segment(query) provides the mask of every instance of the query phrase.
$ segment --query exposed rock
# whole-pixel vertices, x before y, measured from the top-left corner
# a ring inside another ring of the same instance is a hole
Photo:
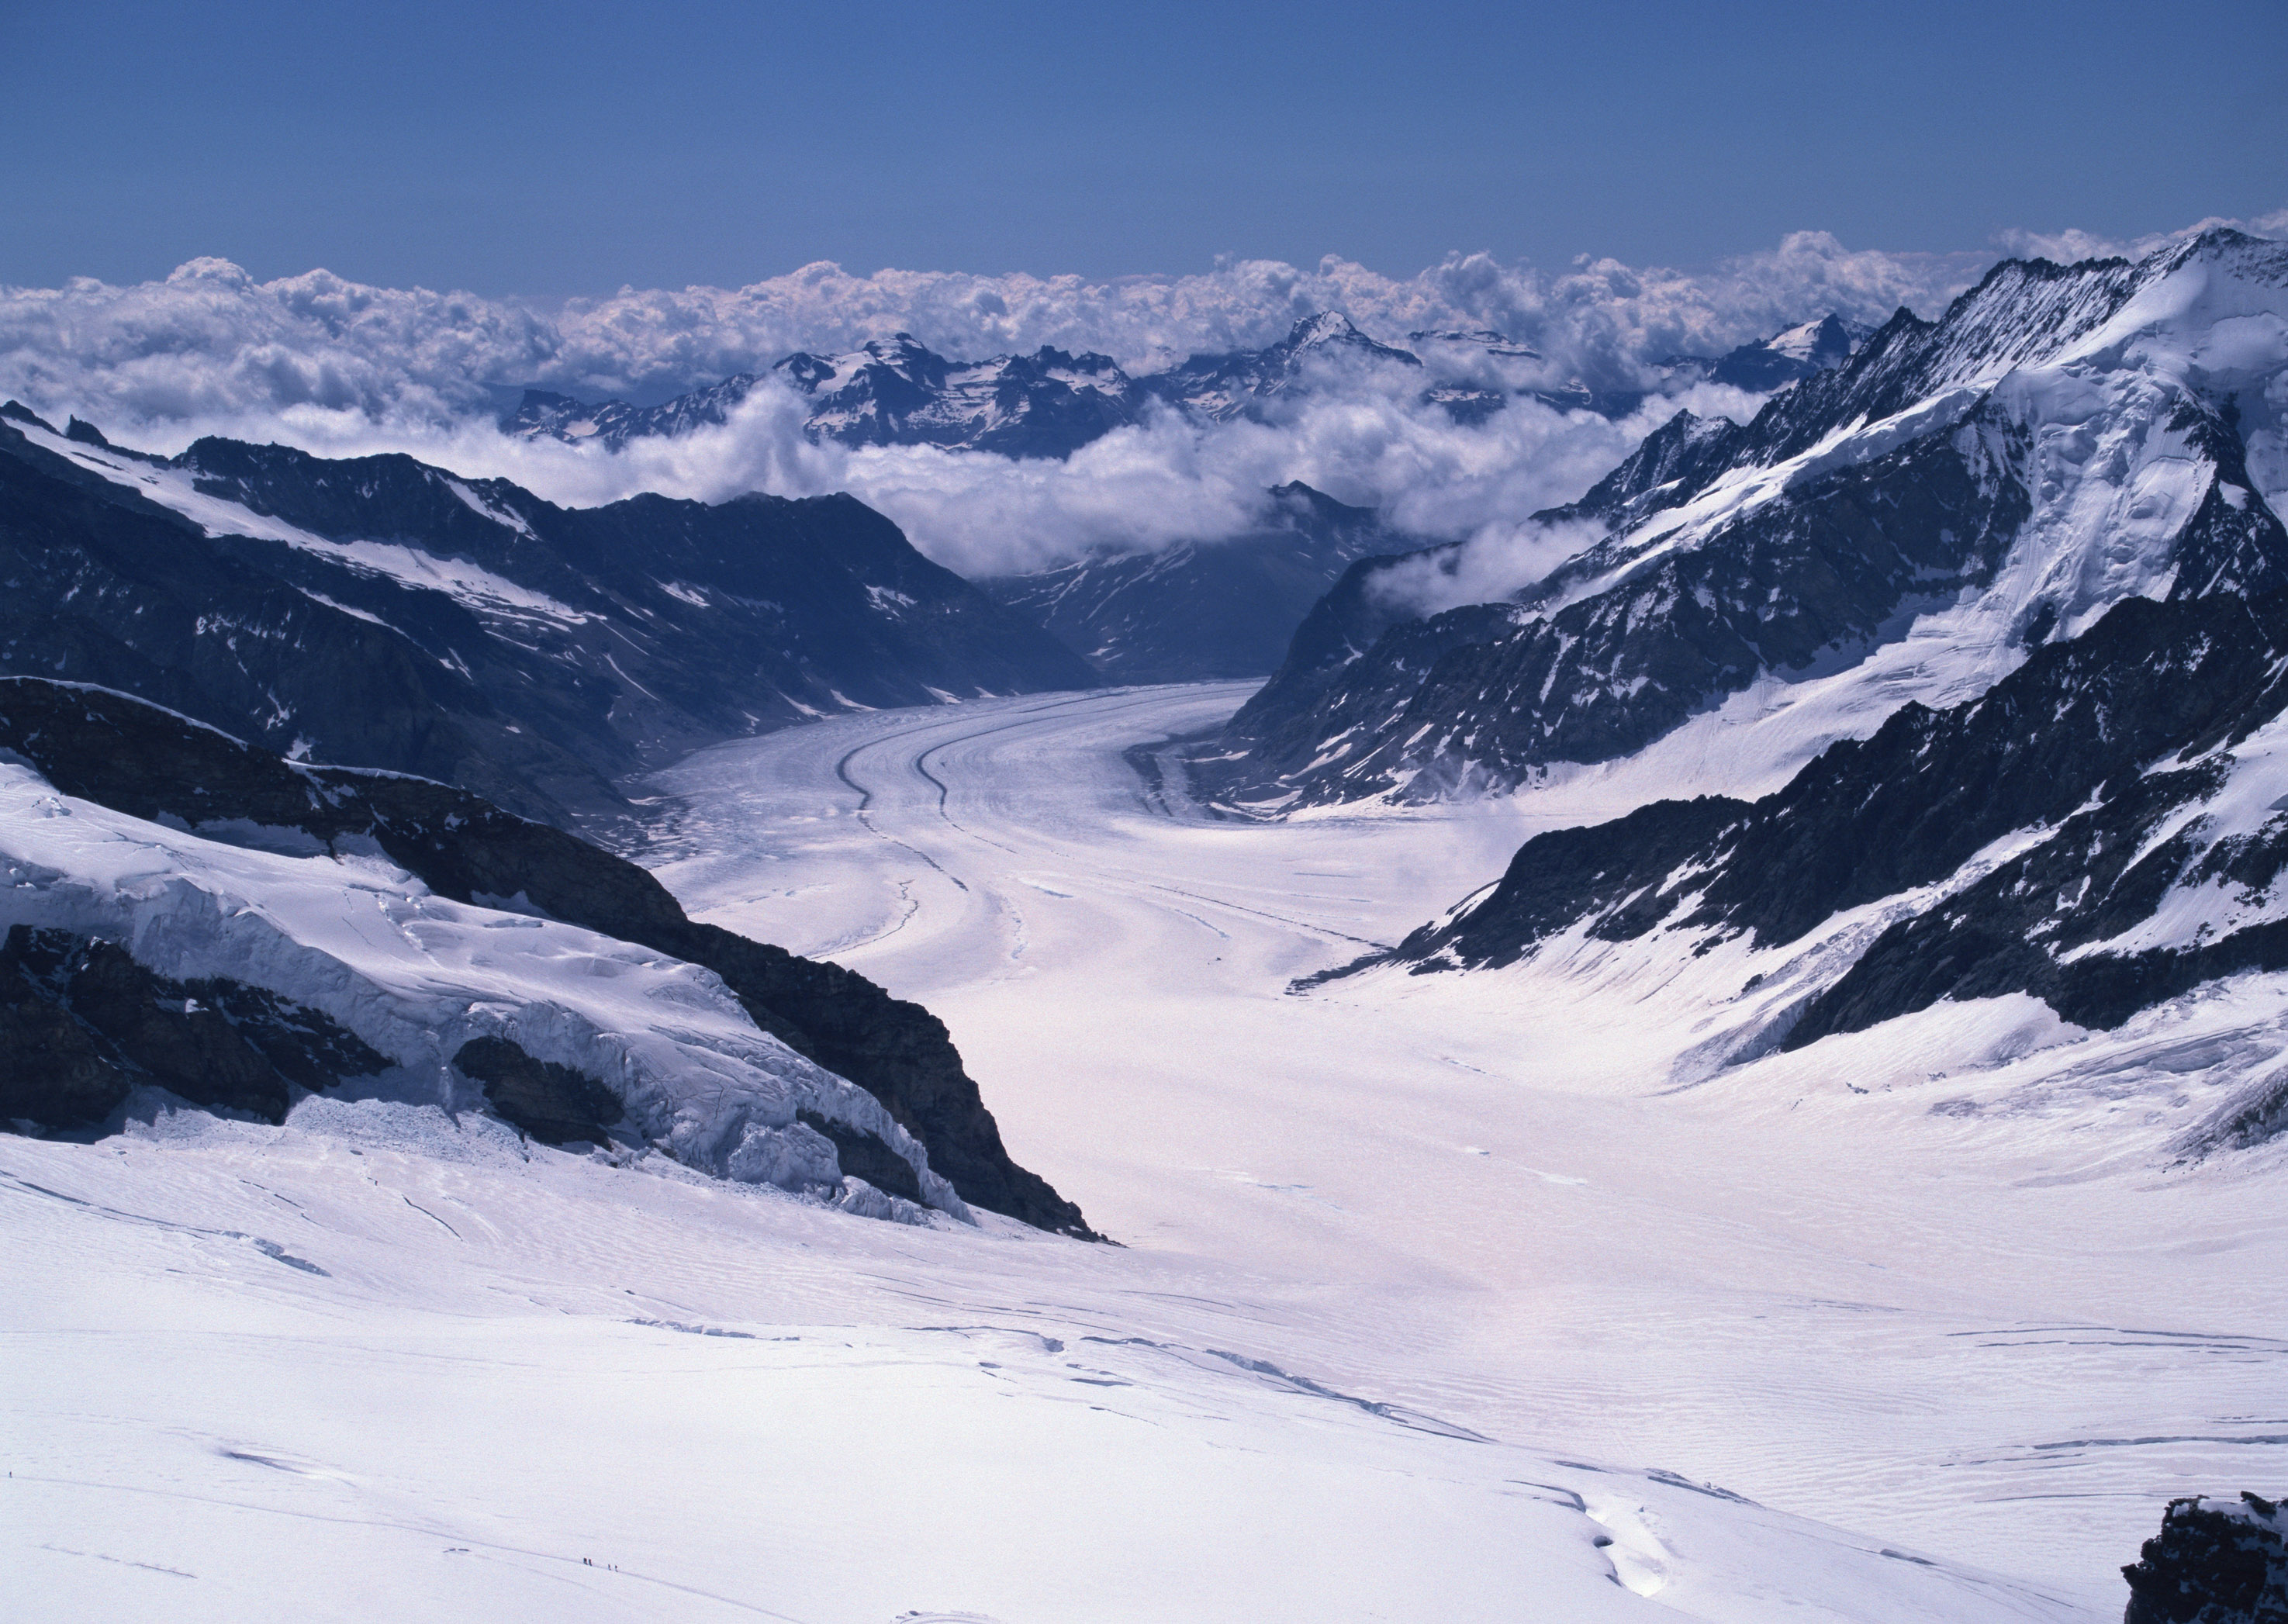
[[[172,980],[147,970],[115,942],[16,925],[0,946],[0,1118],[26,1119],[48,1128],[82,1127],[101,1121],[122,1103],[134,1082],[154,1083],[195,1105],[282,1121],[295,1088],[320,1091],[350,1077],[378,1073],[392,1063],[325,1016],[262,989],[224,979]]]
[[[1717,797],[1655,804],[1608,824],[1540,835],[1520,849],[1493,891],[1450,923],[1423,927],[1378,962],[1473,968],[1512,963],[1577,923],[1599,940],[1626,941],[1663,928],[1690,942],[1747,934],[1758,947],[1795,942],[1840,912],[1946,881],[1991,844],[2021,834],[2026,847],[1885,931],[1802,1011],[1782,1045],[1792,1049],[1951,1000],[2030,992],[2074,1023],[2103,1029],[2195,986],[2245,970],[2288,969],[2288,925],[2254,907],[2288,872],[2288,813],[2263,812],[2245,829],[2196,815],[2231,781],[2237,746],[2288,713],[2288,592],[2252,601],[2228,595],[2160,603],[2131,598],[2081,638],[2045,646],[1982,698],[1942,712],[1908,704],[1870,739],[1834,744],[1777,792],[1752,804]],[[2216,1129],[2216,1144],[2244,1145],[2268,1134],[2279,1104],[2268,1095],[2243,1100]],[[2141,946],[2137,931],[2172,905],[2190,912],[2168,939]]]
[[[329,460],[289,448],[209,439],[167,460],[58,434],[18,408],[0,431],[0,669],[98,683],[150,699],[288,754],[422,774],[551,821],[625,812],[616,782],[700,745],[851,708],[935,703],[938,696],[1093,686],[1096,674],[1047,633],[920,555],[890,520],[846,495],[791,500],[753,495],[711,505],[647,495],[592,509],[560,508],[501,479],[463,480],[401,456]]]
[[[2237,1505],[2196,1497],[2170,1501],[2159,1534],[2143,1543],[2141,1560],[2122,1569],[2131,1592],[2123,1624],[2288,1624],[2288,1522],[2279,1503],[2244,1492]]]
[[[1094,1239],[1078,1208],[1013,1160],[942,1023],[920,1006],[897,999],[855,972],[691,921],[651,874],[559,828],[518,817],[446,785],[394,774],[295,764],[129,696],[37,679],[0,679],[0,747],[28,762],[61,791],[150,821],[173,820],[214,838],[274,850],[379,851],[441,894],[459,901],[531,910],[713,970],[763,1030],[870,1094],[926,1148],[930,1164],[970,1203],[1058,1232]]]
[[[1315,611],[1304,625],[1322,647],[1307,660],[1299,650],[1219,736],[1193,753],[1202,795],[1240,808],[1276,811],[1376,796],[1415,801],[1523,783],[1553,765],[1620,759],[1764,679],[1837,676],[1924,624],[1941,673],[1993,665],[2129,596],[2259,595],[2288,587],[2288,535],[2252,479],[2240,414],[2267,414],[2275,364],[2260,345],[2213,366],[2205,330],[2231,299],[2276,302],[2288,249],[2217,231],[2140,261],[2013,262],[1998,266],[1933,324],[1902,310],[1835,369],[1817,371],[1773,397],[1748,424],[1678,415],[1577,503],[1532,516],[1555,537],[1582,528],[1604,537],[1498,601],[1365,618],[1350,611],[1374,598],[1371,569],[1337,588],[1351,631],[1332,660]],[[2112,323],[2149,293],[2157,317],[2111,345]],[[1434,572],[1460,557],[1451,546],[1417,556]]]
[[[453,1055],[453,1065],[465,1075],[481,1083],[486,1098],[503,1119],[544,1144],[604,1143],[625,1114],[622,1101],[608,1086],[567,1066],[536,1059],[511,1040],[489,1035],[467,1042]]]

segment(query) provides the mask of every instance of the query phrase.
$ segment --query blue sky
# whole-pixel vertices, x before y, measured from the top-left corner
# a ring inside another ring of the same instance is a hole
[[[1311,264],[1329,252],[1402,274],[1459,249],[1558,265],[1581,253],[1693,266],[1816,227],[1858,247],[1979,249],[2006,228],[2132,235],[2288,204],[2288,7],[2275,0],[1895,4],[1,4],[0,282],[142,280],[200,254],[232,258],[263,278],[324,266],[358,281],[552,297],[636,286],[736,285],[811,262],[1106,276],[1206,268],[1219,253]]]

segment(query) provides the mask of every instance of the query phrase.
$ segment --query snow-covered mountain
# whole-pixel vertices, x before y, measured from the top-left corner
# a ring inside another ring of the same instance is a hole
[[[1326,312],[1299,321],[1285,338],[1261,350],[1194,355],[1172,368],[1143,380],[1148,392],[1210,422],[1259,412],[1266,403],[1307,389],[1313,368],[1342,366],[1420,368],[1422,362],[1411,353],[1382,344],[1366,336],[1340,313]]]
[[[2252,971],[2288,970],[2288,914],[2278,896],[2288,843],[2288,590],[2252,599],[2232,591],[2120,602],[2083,636],[2048,643],[1980,698],[1938,711],[1910,701],[1868,740],[1836,742],[1777,791],[1752,803],[1719,796],[1656,802],[1613,822],[1540,835],[1520,849],[1498,884],[1362,967],[1482,970],[1546,957],[1552,967],[1621,945],[1634,958],[1693,966],[1679,998],[1701,1010],[1696,1041],[1672,1061],[1672,1080],[1688,1086],[1724,1068],[1933,1010],[2022,995],[2085,1032],[2109,1032],[2199,987]],[[2187,1156],[2246,1147],[2288,1131],[2288,1085],[2277,1072],[2253,1074],[2178,1142]]]
[[[1874,329],[1848,322],[1831,313],[1818,320],[1804,322],[1765,340],[1743,345],[1707,366],[1709,380],[1755,392],[1769,392],[1821,372],[1839,367],[1874,333]]]
[[[1343,504],[1298,481],[1273,488],[1259,528],[1211,543],[1182,543],[1149,552],[1087,559],[1032,574],[982,581],[981,588],[1007,607],[1039,622],[1112,680],[1125,682],[1189,681],[1261,675],[1275,668],[1303,617],[1354,559],[1404,550],[1406,543],[1386,529],[1373,511]]]
[[[976,362],[949,361],[902,332],[886,343],[873,342],[849,354],[830,357],[798,353],[777,363],[775,369],[816,403],[806,426],[810,434],[851,445],[935,445],[1023,457],[1061,458],[1114,428],[1139,420],[1146,400],[1133,382],[1108,357],[1092,353],[1073,355],[1049,346],[1025,356],[1004,355]]]
[[[503,479],[465,479],[398,455],[334,462],[284,448],[203,439],[171,460],[122,450],[83,424],[63,434],[13,406],[0,414],[0,555],[11,589],[0,601],[0,668],[123,688],[291,754],[414,772],[464,785],[519,812],[555,819],[622,807],[615,781],[703,742],[836,711],[1092,684],[1094,672],[1053,638],[918,553],[890,521],[847,496],[791,500],[753,495],[715,505],[646,495],[590,510],[560,509]]]
[[[703,427],[720,426],[746,398],[757,381],[751,374],[742,374],[677,397],[655,408],[638,408],[618,400],[592,405],[558,392],[531,389],[524,391],[519,405],[501,420],[504,431],[528,438],[546,436],[574,443],[593,440],[616,449],[636,438],[683,436]]]
[[[2259,595],[2288,583],[2288,543],[2272,508],[2288,491],[2279,421],[2288,368],[2288,249],[2220,230],[2135,262],[2006,262],[1934,323],[1902,311],[1842,366],[1784,390],[1746,425],[1680,414],[1577,503],[1535,517],[1543,526],[1587,527],[1602,537],[1508,600],[1411,613],[1398,575],[1370,569],[1336,589],[1278,676],[1234,719],[1207,780],[1224,797],[1263,810],[1520,785],[1634,756],[1674,733],[1723,789],[1772,788],[1832,739],[1871,732],[1907,700],[1951,703],[1982,692],[2044,644],[2079,636],[2123,599]],[[1414,573],[1453,574],[1465,558],[1455,547],[1415,559]]]
[[[1367,373],[1390,368],[1419,381],[1420,398],[1465,424],[1482,422],[1512,398],[1511,373],[1541,360],[1536,352],[1492,331],[1429,331],[1412,335],[1429,359],[1369,337],[1340,313],[1325,312],[1299,320],[1284,338],[1261,349],[1197,354],[1162,372],[1131,376],[1108,356],[1044,347],[1031,353],[970,360],[949,360],[904,331],[838,355],[797,353],[776,362],[772,371],[813,402],[806,432],[851,446],[924,445],[1036,458],[1061,458],[1162,405],[1206,423],[1259,416],[1309,392],[1344,388]],[[655,407],[639,408],[624,401],[586,402],[552,392],[529,389],[500,422],[506,432],[620,448],[636,438],[676,436],[726,422],[759,380],[742,373]],[[1644,395],[1592,394],[1577,386],[1533,392],[1553,404],[1625,416]],[[1680,386],[1726,363],[1685,359],[1670,368]],[[1794,359],[1775,360],[1786,379],[1806,375]]]
[[[867,1216],[920,1222],[926,1208],[967,1222],[971,1203],[1064,1233],[1089,1234],[1079,1210],[1012,1160],[941,1023],[853,973],[693,922],[649,874],[557,829],[516,818],[450,787],[401,775],[290,763],[159,708],[102,689],[12,677],[0,685],[0,1117],[48,1130],[113,1130],[140,1089],[276,1123],[312,1098],[489,1111],[512,1130],[548,1144],[592,1143],[621,1158],[655,1153],[708,1175],[813,1195]]]

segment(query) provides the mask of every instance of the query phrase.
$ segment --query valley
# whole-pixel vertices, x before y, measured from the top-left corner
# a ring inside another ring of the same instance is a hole
[[[945,1018],[1021,1161],[1042,1168],[1133,1253],[1281,1282],[1282,1308],[1252,1330],[1275,1362],[1498,1436],[1593,1458],[1656,1465],[1760,1500],[2105,1600],[2157,1498],[2288,1465],[2277,1394],[2288,1356],[2288,1300],[2277,1284],[2288,1236],[2256,1166],[2168,1168],[2162,1145],[2203,1082],[2182,1030],[2047,1042],[2054,1067],[2106,1050],[2114,1100],[1980,1118],[1933,1111],[2038,1046],[2025,1012],[1974,1009],[2005,1031],[1886,1028],[1880,1058],[1847,1039],[1679,1093],[1666,1065],[1690,1039],[1663,1004],[1663,973],[1628,963],[1416,978],[1388,971],[1291,996],[1287,983],[1398,938],[1495,875],[1525,835],[1627,811],[1626,788],[1608,780],[1502,800],[1255,825],[1153,801],[1122,752],[1212,725],[1247,688],[1205,684],[851,717],[704,752],[656,782],[679,805],[655,867],[695,916],[846,963]]]

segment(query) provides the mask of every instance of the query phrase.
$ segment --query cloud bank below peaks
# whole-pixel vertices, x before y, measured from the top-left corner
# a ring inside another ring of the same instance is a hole
[[[488,408],[498,389],[532,384],[579,395],[662,399],[737,372],[759,372],[797,349],[836,353],[899,330],[960,360],[1053,346],[1107,353],[1132,373],[1161,369],[1194,353],[1260,347],[1281,338],[1301,316],[1337,309],[1386,342],[1421,330],[1492,329],[1541,352],[1555,382],[1576,376],[1594,389],[1643,389],[1658,361],[1676,353],[1715,353],[1831,309],[1854,321],[1880,321],[1902,303],[1933,311],[1977,276],[1993,257],[1851,251],[1823,233],[1806,233],[1703,274],[1586,259],[1557,274],[1470,254],[1397,280],[1331,256],[1310,271],[1274,261],[1233,260],[1202,274],[1108,280],[886,270],[860,277],[826,262],[738,289],[634,289],[557,305],[360,285],[322,270],[261,283],[224,259],[192,260],[162,281],[120,287],[79,278],[55,289],[0,288],[0,387],[39,409],[75,409],[125,424],[313,407],[441,422]]]
[[[889,513],[931,557],[972,577],[1024,572],[1087,554],[1231,536],[1259,523],[1268,487],[1299,479],[1426,540],[1469,540],[1467,568],[1421,587],[1426,602],[1458,591],[1526,585],[1551,539],[1520,528],[1529,513],[1575,498],[1677,408],[1741,418],[1760,398],[1710,384],[1664,394],[1662,362],[1680,354],[1713,355],[1826,313],[1875,324],[1903,305],[1934,316],[1994,256],[1852,250],[1823,233],[1797,233],[1769,250],[1697,273],[1585,259],[1558,272],[1462,254],[1403,279],[1330,257],[1313,268],[1238,259],[1196,275],[1085,279],[887,270],[860,276],[824,262],[740,289],[634,289],[560,304],[359,285],[323,270],[260,283],[226,260],[195,260],[161,281],[119,287],[80,278],[53,289],[0,288],[0,389],[53,420],[75,413],[131,443],[172,451],[203,432],[290,443],[330,456],[401,449],[467,474],[500,474],[566,504],[598,503],[646,489],[713,501],[756,489],[791,495],[847,490]],[[649,404],[803,351],[836,353],[901,330],[961,360],[1052,346],[1107,353],[1133,375],[1161,369],[1192,354],[1267,346],[1302,317],[1330,309],[1452,376],[1490,368],[1508,391],[1578,386],[1603,395],[1656,392],[1624,421],[1553,408],[1522,394],[1473,427],[1422,401],[1423,371],[1359,366],[1271,406],[1263,419],[1206,424],[1168,410],[1102,437],[1060,463],[916,447],[851,448],[805,437],[806,400],[774,382],[754,390],[726,424],[675,440],[634,440],[622,453],[502,435],[495,414],[523,385]],[[1410,335],[1486,329],[1533,353],[1504,357]],[[2111,246],[2078,239],[2010,246],[2079,252]]]

